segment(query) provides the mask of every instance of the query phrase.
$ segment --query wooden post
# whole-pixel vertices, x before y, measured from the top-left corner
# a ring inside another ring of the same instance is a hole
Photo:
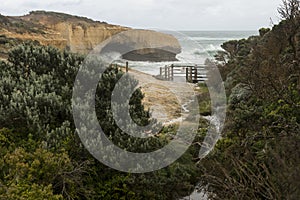
[[[189,82],[189,69],[190,68],[186,67],[186,82]]]
[[[128,73],[129,69],[129,64],[130,63],[126,62],[126,73]]]
[[[165,80],[167,80],[167,67],[166,65],[164,70],[165,76]]]
[[[195,67],[194,73],[195,72],[194,76],[194,80],[193,83],[194,81],[197,82],[198,73],[197,72],[197,68]]]
[[[193,79],[193,75],[192,77],[193,73],[193,69],[194,68],[190,67],[190,81],[191,83]]]
[[[171,79],[173,82],[174,78],[174,65],[172,63],[171,68]]]
[[[164,68],[160,67],[160,78],[163,78],[163,69]]]

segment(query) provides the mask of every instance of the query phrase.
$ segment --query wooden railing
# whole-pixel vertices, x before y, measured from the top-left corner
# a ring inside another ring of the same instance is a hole
[[[177,65],[171,64],[173,65],[167,65],[165,66],[160,68],[160,75],[157,77],[163,80],[172,81],[177,77],[185,77],[186,82],[196,83],[201,82],[203,82],[207,80],[207,71],[205,65],[199,65],[189,66],[181,65]]]

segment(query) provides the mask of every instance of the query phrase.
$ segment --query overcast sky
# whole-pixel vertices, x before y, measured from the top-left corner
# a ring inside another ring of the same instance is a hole
[[[277,8],[282,0],[50,0],[46,1],[38,0],[1,0],[0,13],[4,15],[23,15],[33,10],[44,10],[62,12],[91,18],[97,20],[115,24],[138,28],[157,28],[169,30],[257,30],[262,27],[270,27],[271,17],[275,24],[278,20]]]

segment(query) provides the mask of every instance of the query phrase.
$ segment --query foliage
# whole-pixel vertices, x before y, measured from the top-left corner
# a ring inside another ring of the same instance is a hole
[[[62,133],[70,132],[69,127],[72,121],[71,114],[70,100],[73,81],[77,70],[82,58],[66,53],[61,53],[57,49],[50,47],[35,46],[31,44],[16,47],[12,50],[8,59],[9,63],[2,63],[0,74],[2,78],[0,92],[1,90],[0,102],[1,100],[0,117],[0,126],[12,129],[25,139],[30,132],[36,140],[47,141],[49,145],[54,146],[58,144],[53,137],[52,132],[58,132]],[[59,137],[65,137],[62,135]]]
[[[199,92],[200,92],[198,96],[199,106],[199,111],[200,115],[204,116],[208,116],[211,115],[211,107],[210,96],[208,88],[205,84],[199,84]]]
[[[155,172],[144,174],[129,174],[116,171],[105,166],[92,157],[85,149],[76,133],[72,117],[71,108],[72,87],[79,67],[83,61],[83,57],[66,52],[62,52],[55,48],[42,46],[31,43],[25,43],[15,48],[10,52],[8,60],[0,63],[0,153],[0,198],[5,199],[137,199],[175,199],[190,193],[198,180],[198,169],[192,159],[198,149],[194,146],[180,159],[170,167]],[[124,74],[120,69],[108,66],[97,88],[96,99],[96,111],[99,122],[105,132],[115,144],[135,152],[146,152],[155,150],[168,143],[177,127],[164,128],[162,133],[147,139],[136,139],[129,136],[117,127],[112,115],[111,104],[111,94],[117,82]],[[130,113],[134,121],[140,125],[145,125],[150,122],[149,113],[142,104],[143,95],[139,89],[134,92],[130,100]],[[137,85],[137,81],[128,76],[128,89]],[[126,88],[123,93],[127,92]]]
[[[280,15],[282,19],[286,19],[290,20],[295,18],[298,17],[300,8],[300,4],[299,0],[283,0],[282,3],[282,5],[278,8],[278,12]]]
[[[298,199],[300,195],[299,184],[300,152],[298,147],[300,143],[300,108],[300,67],[299,41],[295,39],[300,30],[298,29],[300,22],[298,15],[291,19],[284,20],[270,31],[261,29],[261,35],[244,40],[227,42],[223,44],[228,59],[226,63],[217,63],[223,76],[226,80],[225,84],[229,98],[229,108],[223,136],[211,154],[202,161],[199,165],[203,174],[202,179],[204,184],[211,199]],[[292,9],[288,4],[288,9]]]

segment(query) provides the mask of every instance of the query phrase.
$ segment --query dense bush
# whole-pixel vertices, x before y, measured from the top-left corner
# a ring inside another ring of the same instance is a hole
[[[224,43],[223,47],[226,51],[217,56],[220,70],[226,81],[227,93],[229,97],[229,107],[227,121],[223,132],[223,136],[212,153],[200,163],[203,174],[202,179],[212,199],[299,199],[300,195],[300,108],[300,58],[299,49],[300,45],[298,36],[300,32],[300,15],[295,16],[291,19],[285,20],[271,30],[261,30],[261,36],[251,37],[249,39]]]
[[[144,174],[132,174],[122,173],[105,166],[92,157],[84,148],[75,130],[71,109],[72,88],[78,69],[84,58],[78,55],[62,52],[55,48],[26,43],[15,48],[10,52],[8,60],[0,63],[0,172],[0,199],[7,199],[133,199],[175,199],[191,192],[198,179],[198,170],[193,159],[196,149],[192,148],[180,159],[175,163],[167,168],[155,172]],[[116,83],[124,73],[120,69],[109,66],[98,85],[96,96],[96,111],[99,121],[105,132],[112,140],[116,144],[136,152],[144,152],[156,149],[169,142],[170,138],[168,135],[173,135],[177,128],[164,128],[161,134],[148,140],[134,139],[130,137],[117,127],[112,117],[110,100],[112,91]],[[143,94],[138,88],[130,100],[130,113],[136,123],[143,125],[149,123],[149,113],[142,105]],[[130,78],[128,87],[135,87],[138,82]]]

